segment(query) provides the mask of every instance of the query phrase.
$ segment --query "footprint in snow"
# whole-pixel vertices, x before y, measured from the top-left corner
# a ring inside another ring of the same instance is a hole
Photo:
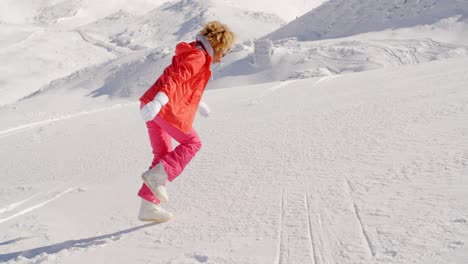
[[[456,249],[461,248],[464,244],[464,242],[462,241],[453,241],[449,243],[448,247],[452,249]]]
[[[397,252],[392,250],[388,250],[390,251],[385,251],[384,254],[391,257],[395,257],[397,254]]]
[[[198,261],[198,262],[203,263],[207,262],[208,258],[208,256],[195,254],[193,257]]]
[[[208,256],[196,254],[187,254],[183,257],[179,257],[171,260],[168,264],[187,264],[202,263],[206,263],[208,260]]]

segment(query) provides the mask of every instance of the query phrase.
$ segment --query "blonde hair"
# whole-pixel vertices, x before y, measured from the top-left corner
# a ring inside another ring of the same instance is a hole
[[[205,36],[211,44],[214,50],[220,50],[224,52],[228,51],[234,43],[236,38],[235,34],[231,31],[227,25],[223,24],[218,21],[210,21],[205,24],[203,28],[198,34]]]

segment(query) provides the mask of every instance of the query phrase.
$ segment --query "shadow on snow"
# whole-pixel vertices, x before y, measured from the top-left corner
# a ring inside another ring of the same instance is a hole
[[[57,253],[63,250],[67,250],[77,248],[86,248],[94,246],[98,246],[109,242],[109,240],[116,241],[122,238],[123,235],[128,234],[147,227],[153,226],[159,223],[149,223],[146,224],[105,235],[87,238],[76,240],[70,240],[59,243],[52,245],[21,251],[10,253],[0,254],[0,262],[5,262],[20,257],[24,258],[31,259],[37,256],[45,253],[49,255]],[[5,245],[13,243],[28,238],[19,238],[12,240],[0,243],[0,245]]]

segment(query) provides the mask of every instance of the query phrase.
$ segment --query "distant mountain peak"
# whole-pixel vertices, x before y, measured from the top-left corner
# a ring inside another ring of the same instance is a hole
[[[296,38],[299,40],[314,40],[345,37],[357,34],[375,31],[379,31],[396,28],[410,27],[421,25],[433,24],[445,18],[456,16],[461,16],[461,20],[465,20],[468,16],[468,0],[446,0],[442,1],[430,0],[397,0],[393,1],[383,0],[330,0],[279,29],[264,37],[274,40],[286,38]]]

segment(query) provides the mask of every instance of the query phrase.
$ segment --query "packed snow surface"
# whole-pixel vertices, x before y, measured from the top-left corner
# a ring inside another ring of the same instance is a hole
[[[294,263],[468,264],[468,36],[466,0],[351,1],[347,0],[313,1],[210,0],[155,1],[145,0],[92,1],[87,0],[2,0],[0,6],[0,170],[0,263],[172,263],[237,263]],[[162,224],[138,222],[140,176],[149,166],[152,155],[145,125],[139,116],[139,98],[170,62],[176,42],[191,41],[206,21],[213,19],[227,23],[238,34],[238,41],[221,65],[212,65],[213,75],[203,99],[213,111],[209,119],[197,117],[194,124],[203,142],[202,149],[179,178],[167,186],[171,201],[163,207],[175,214],[175,220]]]

